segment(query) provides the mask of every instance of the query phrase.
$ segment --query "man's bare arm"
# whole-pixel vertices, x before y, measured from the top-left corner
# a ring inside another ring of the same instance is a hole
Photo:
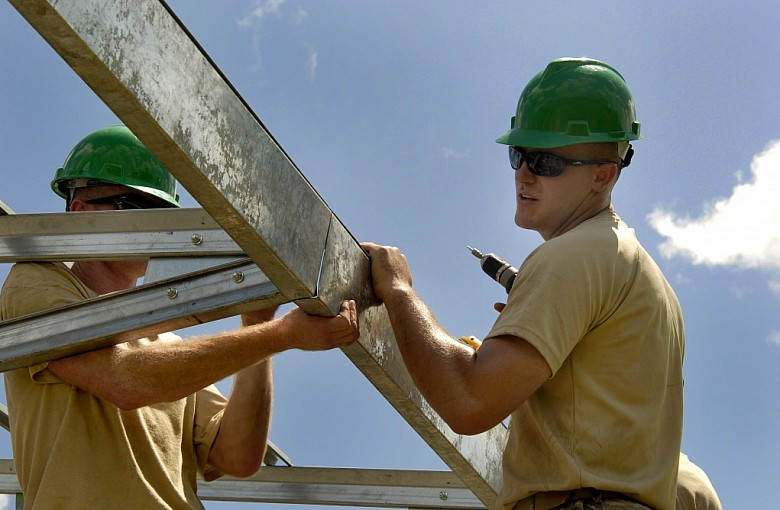
[[[287,349],[322,350],[348,345],[358,338],[357,312],[353,301],[343,303],[340,315],[330,318],[309,316],[297,307],[283,316],[269,321],[244,327],[231,331],[173,342],[155,342],[136,348],[123,344],[57,360],[49,364],[50,371],[64,381],[113,403],[122,409],[132,409],[161,402],[178,400],[257,362]]]
[[[403,255],[396,249],[364,242],[363,247],[370,256],[375,294],[385,303],[403,359],[415,383],[428,401],[454,431],[466,434],[482,433],[500,422],[529,397],[551,376],[550,368],[539,352],[523,339],[509,336],[486,339],[477,351],[459,342],[440,325],[431,311],[411,287],[411,275]]]

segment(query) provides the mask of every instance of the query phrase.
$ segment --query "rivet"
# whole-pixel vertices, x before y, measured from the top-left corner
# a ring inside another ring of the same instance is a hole
[[[440,500],[444,501],[448,499],[448,493],[444,491],[441,491],[439,495]]]
[[[195,245],[199,245],[202,244],[203,240],[203,236],[202,235],[195,233],[197,234],[192,234],[191,238],[191,242]]]
[[[237,271],[232,274],[232,279],[233,279],[235,283],[240,283],[244,280],[244,276],[243,272],[239,271]]]
[[[167,295],[169,299],[176,299],[178,295],[178,291],[174,288],[168,288],[167,291]]]

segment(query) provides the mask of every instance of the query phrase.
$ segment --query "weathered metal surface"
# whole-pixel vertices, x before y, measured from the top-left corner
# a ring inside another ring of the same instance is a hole
[[[367,307],[373,298],[373,292],[370,283],[370,268],[368,259],[356,241],[336,216],[332,214],[332,220],[329,225],[327,239],[324,251],[322,255],[322,267],[319,279],[317,283],[315,299],[323,303],[326,309],[338,310],[341,302],[346,298],[353,299],[358,303],[360,309]],[[308,309],[306,301],[295,301],[305,309]],[[388,341],[393,336],[384,338]]]
[[[13,214],[5,218],[0,218],[0,236],[69,234],[155,231],[174,230],[221,230],[221,228],[207,212],[201,208],[186,208],[176,209],[165,209],[127,210],[121,212],[113,211],[83,211],[76,215],[64,212],[56,213]]]

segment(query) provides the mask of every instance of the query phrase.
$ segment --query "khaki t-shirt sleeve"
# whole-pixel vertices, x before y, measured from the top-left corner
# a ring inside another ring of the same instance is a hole
[[[6,320],[83,301],[96,295],[79,281],[63,263],[18,263],[13,266],[4,284],[0,298],[0,318]],[[47,370],[48,362],[43,362],[28,367],[30,376],[35,383],[56,383],[61,381]]]
[[[598,312],[592,307],[601,301],[597,296],[601,291],[600,279],[591,275],[599,272],[592,257],[584,257],[581,253],[582,248],[577,249],[566,242],[547,241],[531,253],[520,268],[505,308],[496,321],[487,338],[506,335],[516,336],[528,342],[545,358],[554,376],[579,341],[590,329]]]
[[[193,437],[198,465],[198,470],[202,475],[205,481],[211,481],[224,475],[208,462],[210,450],[216,438],[227,401],[213,384],[196,393],[196,407]]]

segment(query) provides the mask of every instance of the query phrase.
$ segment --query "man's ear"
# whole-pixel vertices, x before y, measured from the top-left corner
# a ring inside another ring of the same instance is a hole
[[[613,163],[602,163],[594,166],[592,186],[593,191],[599,193],[605,191],[615,182],[618,170],[617,165]]]
[[[76,212],[83,211],[87,209],[87,205],[85,201],[79,198],[74,198],[70,201],[70,205],[68,211],[72,212]]]

